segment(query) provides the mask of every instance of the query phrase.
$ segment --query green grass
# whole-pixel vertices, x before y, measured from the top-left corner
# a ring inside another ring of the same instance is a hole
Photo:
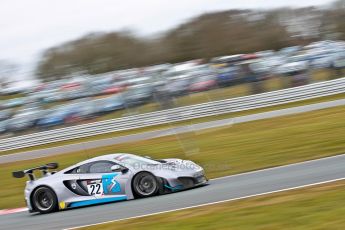
[[[104,230],[117,229],[135,230],[133,229],[149,230],[153,229],[160,230],[185,230],[196,229],[200,230],[227,229],[240,230],[263,229],[267,230],[286,229],[300,230],[313,229],[344,229],[345,223],[345,218],[343,218],[345,211],[345,181],[333,183],[270,195],[231,202],[223,203],[179,211],[117,222],[104,224],[83,228],[93,230],[100,229]]]
[[[20,149],[16,150],[4,151],[0,152],[0,155],[12,154],[15,153],[54,147],[77,143],[102,139],[121,136],[128,135],[150,131],[169,128],[183,125],[187,125],[216,120],[223,119],[240,116],[281,109],[310,104],[341,99],[345,99],[345,93],[329,96],[306,100],[273,106],[244,111],[212,116],[201,118],[194,119],[186,121],[178,122],[167,124],[153,126],[125,131],[121,131],[104,134],[83,138],[76,139],[65,141],[58,142]]]
[[[163,137],[134,143],[126,143],[49,157],[0,165],[0,208],[20,207],[24,205],[23,198],[23,190],[25,179],[15,179],[11,177],[10,173],[15,170],[23,169],[49,162],[59,162],[62,168],[94,156],[118,152],[127,152],[142,155],[148,155],[154,158],[165,158],[174,157],[192,160],[204,166],[208,177],[213,178],[248,171],[319,158],[344,153],[345,145],[345,125],[344,112],[345,106],[300,114],[233,125],[215,129],[211,129],[183,134]]]

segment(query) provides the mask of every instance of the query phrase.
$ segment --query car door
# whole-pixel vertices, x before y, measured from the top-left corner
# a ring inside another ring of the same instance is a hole
[[[89,195],[96,199],[102,199],[109,198],[109,201],[123,200],[127,199],[126,192],[126,187],[130,172],[113,172],[111,168],[115,165],[117,165],[117,163],[110,161],[105,160],[101,160],[86,164],[82,170],[79,174],[79,179],[84,186]]]

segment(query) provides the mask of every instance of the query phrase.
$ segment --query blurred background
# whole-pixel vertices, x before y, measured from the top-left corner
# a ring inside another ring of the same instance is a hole
[[[191,160],[203,166],[208,178],[228,177],[210,182],[209,186],[172,195],[171,202],[156,202],[155,198],[149,199],[146,207],[139,202],[140,209],[152,213],[150,206],[163,207],[177,204],[173,208],[206,203],[208,197],[218,201],[230,198],[237,194],[261,194],[272,191],[276,184],[278,190],[321,182],[344,179],[345,139],[344,99],[345,95],[345,0],[243,0],[239,1],[211,0],[168,1],[160,0],[62,0],[58,1],[36,0],[0,0],[0,176],[1,185],[0,200],[0,227],[14,229],[21,224],[28,229],[46,229],[49,222],[61,230],[69,221],[98,222],[87,218],[86,213],[96,213],[95,218],[120,218],[100,206],[87,209],[73,210],[56,214],[31,217],[28,213],[1,217],[6,214],[26,210],[23,195],[26,178],[14,181],[9,172],[30,168],[50,162],[59,162],[61,169],[92,157],[117,152],[132,153],[157,159],[176,158]],[[295,229],[331,229],[342,229],[345,224],[343,216],[345,209],[345,181],[236,202],[213,205],[134,220],[122,221],[120,226],[129,229]],[[298,163],[298,169],[286,167],[283,174],[268,170],[248,180],[242,177],[233,185],[230,175],[280,166]],[[90,229],[114,229],[114,222],[104,226],[96,226]],[[319,159],[313,166],[305,161]],[[125,215],[135,215],[130,210]],[[169,199],[170,195],[157,198]],[[211,193],[199,195],[205,190]]]
[[[2,52],[0,59],[0,131],[2,138],[45,130],[183,106],[281,89],[337,78],[344,74],[345,62],[345,0],[337,1],[302,1],[262,1],[231,4],[227,1],[190,1],[184,4],[170,4],[164,6],[155,1],[143,3],[130,2],[119,7],[118,11],[111,11],[112,7],[103,13],[94,12],[92,3],[84,3],[83,10],[79,10],[80,1],[48,5],[40,1],[33,1],[34,4],[20,3],[21,7],[14,7],[15,1],[4,1],[2,10],[5,16],[10,16],[2,23],[4,38],[0,41]],[[29,16],[28,24],[10,15],[9,9],[23,13],[22,17]],[[107,8],[108,1],[104,1],[101,7],[99,2],[97,6],[103,9]],[[26,7],[35,11],[27,13]],[[132,18],[137,24],[127,19]]]

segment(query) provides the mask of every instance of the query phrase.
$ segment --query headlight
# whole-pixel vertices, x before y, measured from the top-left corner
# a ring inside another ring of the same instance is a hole
[[[203,170],[198,172],[193,174],[193,177],[197,177],[195,178],[199,177],[204,176],[204,171]]]
[[[198,170],[202,170],[202,168],[198,165],[192,161],[188,160],[186,160],[185,162],[184,160],[184,164],[188,167],[186,168],[192,169],[198,171]]]

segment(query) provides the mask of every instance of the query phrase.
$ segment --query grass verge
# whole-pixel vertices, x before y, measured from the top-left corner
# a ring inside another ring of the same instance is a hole
[[[342,229],[345,224],[345,219],[342,217],[345,212],[345,181],[333,183],[270,195],[242,200],[184,210],[180,211],[129,220],[126,220],[114,223],[110,223],[83,228],[93,230],[100,229],[104,230],[117,229],[139,229],[143,230],[150,229],[179,230],[200,229],[204,230],[213,229],[231,229],[235,230],[254,229],[295,229],[299,230],[310,229]]]
[[[11,177],[11,171],[23,169],[49,162],[59,162],[62,168],[94,156],[117,152],[127,152],[142,155],[148,155],[154,158],[165,158],[174,157],[193,160],[204,167],[209,178],[213,178],[243,172],[319,158],[344,153],[345,147],[345,121],[344,116],[345,106],[300,114],[233,125],[220,128],[169,136],[132,143],[127,143],[54,156],[19,162],[1,164],[0,171],[0,180],[2,184],[0,188],[0,209],[7,208],[20,207],[24,205],[23,198],[23,189],[26,179],[15,179]]]
[[[341,99],[345,98],[345,93],[335,95],[317,98],[284,104],[273,106],[255,109],[238,112],[230,113],[226,114],[194,119],[186,121],[178,122],[167,124],[153,126],[125,131],[121,131],[93,136],[89,137],[81,138],[65,141],[58,142],[20,149],[0,152],[0,155],[12,154],[15,153],[35,150],[40,149],[49,148],[71,144],[96,140],[108,138],[128,135],[150,131],[170,128],[183,125],[187,125],[216,120],[229,118],[233,117],[240,116],[281,109],[288,108],[310,104],[323,102]]]

